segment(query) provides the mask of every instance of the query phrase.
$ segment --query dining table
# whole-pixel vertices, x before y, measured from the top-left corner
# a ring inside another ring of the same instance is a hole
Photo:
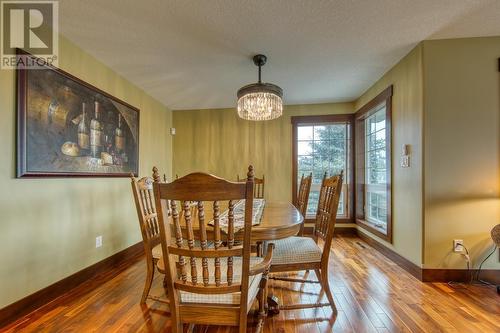
[[[251,239],[252,243],[276,240],[293,236],[297,234],[303,221],[303,218],[301,214],[294,205],[288,202],[266,202],[263,211],[259,224],[252,226]],[[235,233],[235,240],[243,240],[243,229]]]
[[[269,242],[294,236],[299,232],[300,227],[304,220],[302,215],[292,203],[288,202],[280,202],[266,201],[258,224],[252,225],[251,236],[252,245],[263,242]],[[279,312],[279,299],[271,293],[268,297],[268,309],[270,313],[275,314]],[[243,229],[235,232],[234,236],[236,241],[243,240]],[[205,221],[212,221],[212,214],[210,210],[205,210]],[[207,234],[209,240],[213,234],[211,228],[207,224]],[[175,234],[175,226],[171,223],[170,225],[172,234]],[[194,234],[197,234],[196,222],[194,224]],[[187,236],[187,231],[182,229],[182,234],[186,233],[183,237]],[[222,205],[221,211],[228,208]],[[163,262],[162,257],[158,261]]]
[[[251,242],[254,244],[261,242],[282,239],[296,235],[300,229],[300,227],[303,222],[303,218],[301,214],[294,205],[288,202],[267,202],[266,200],[260,220],[252,226],[251,237]],[[208,222],[213,220],[213,212],[209,209],[205,208],[204,213],[204,219],[207,225],[207,236],[209,240],[213,234],[213,230]],[[243,240],[243,228],[234,234],[235,240],[239,241]],[[192,225],[195,236],[197,236],[199,228],[197,222]],[[222,212],[227,209],[227,205],[221,203],[220,210]],[[175,234],[175,227],[173,223],[170,224],[172,235]],[[187,230],[183,228],[182,231],[184,239],[187,235]],[[192,216],[193,220],[197,220],[197,216]],[[192,209],[194,213],[197,210]]]

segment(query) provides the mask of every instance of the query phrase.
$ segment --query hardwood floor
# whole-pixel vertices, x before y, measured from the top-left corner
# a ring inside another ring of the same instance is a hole
[[[265,332],[331,332],[385,332],[500,332],[500,298],[494,288],[477,285],[453,288],[444,283],[422,283],[358,238],[341,236],[334,239],[331,258],[330,279],[336,304],[339,311],[338,316],[334,318],[329,307],[291,311],[282,311],[279,315],[266,319]],[[146,269],[144,260],[139,260],[130,267],[117,267],[115,271],[100,276],[96,279],[85,283],[68,293],[25,317],[0,330],[10,332],[159,332],[170,331],[168,306],[160,302],[149,301],[145,307],[139,306]],[[312,302],[321,296],[316,293],[320,286],[314,284],[287,283],[280,281],[270,281],[271,291],[285,302]],[[236,328],[195,326],[194,332],[236,332]],[[152,295],[161,296],[163,292],[159,273],[155,279]],[[309,277],[315,278],[313,271]]]

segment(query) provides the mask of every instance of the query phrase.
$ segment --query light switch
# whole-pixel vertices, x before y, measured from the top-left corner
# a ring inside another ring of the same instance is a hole
[[[410,156],[408,155],[403,155],[405,156],[401,156],[401,167],[404,168],[409,168],[410,166]]]
[[[401,153],[401,157],[400,164],[402,168],[409,168],[410,166],[410,145],[408,144],[403,144],[402,146]]]

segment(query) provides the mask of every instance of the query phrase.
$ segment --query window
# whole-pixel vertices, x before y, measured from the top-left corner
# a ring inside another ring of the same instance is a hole
[[[301,176],[313,173],[313,178],[306,216],[306,222],[314,221],[318,204],[320,187],[325,171],[329,177],[344,170],[344,183],[339,204],[338,214],[339,222],[349,219],[352,215],[349,211],[351,206],[350,193],[348,184],[351,173],[352,159],[351,139],[353,115],[329,115],[327,116],[314,116],[292,117],[294,138],[293,143],[294,167],[293,197],[296,198]]]
[[[355,113],[356,147],[356,222],[389,242],[392,238],[391,213],[391,129],[390,125],[392,88],[391,86]]]
[[[377,111],[365,119],[365,184],[365,194],[366,200],[365,205],[366,219],[385,232],[387,228],[387,203],[386,188],[387,184],[386,177],[386,136],[385,117],[386,109],[384,103]]]

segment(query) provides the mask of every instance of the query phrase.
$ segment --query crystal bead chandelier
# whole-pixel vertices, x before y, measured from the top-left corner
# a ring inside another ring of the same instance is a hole
[[[239,89],[237,93],[238,102],[237,103],[237,110],[240,117],[244,119],[257,121],[274,119],[279,117],[282,115],[283,103],[282,101],[283,91],[279,86],[273,84],[261,82],[261,68],[266,62],[267,58],[264,54],[254,55],[253,60],[254,64],[259,67],[258,76],[258,83],[249,84]]]

